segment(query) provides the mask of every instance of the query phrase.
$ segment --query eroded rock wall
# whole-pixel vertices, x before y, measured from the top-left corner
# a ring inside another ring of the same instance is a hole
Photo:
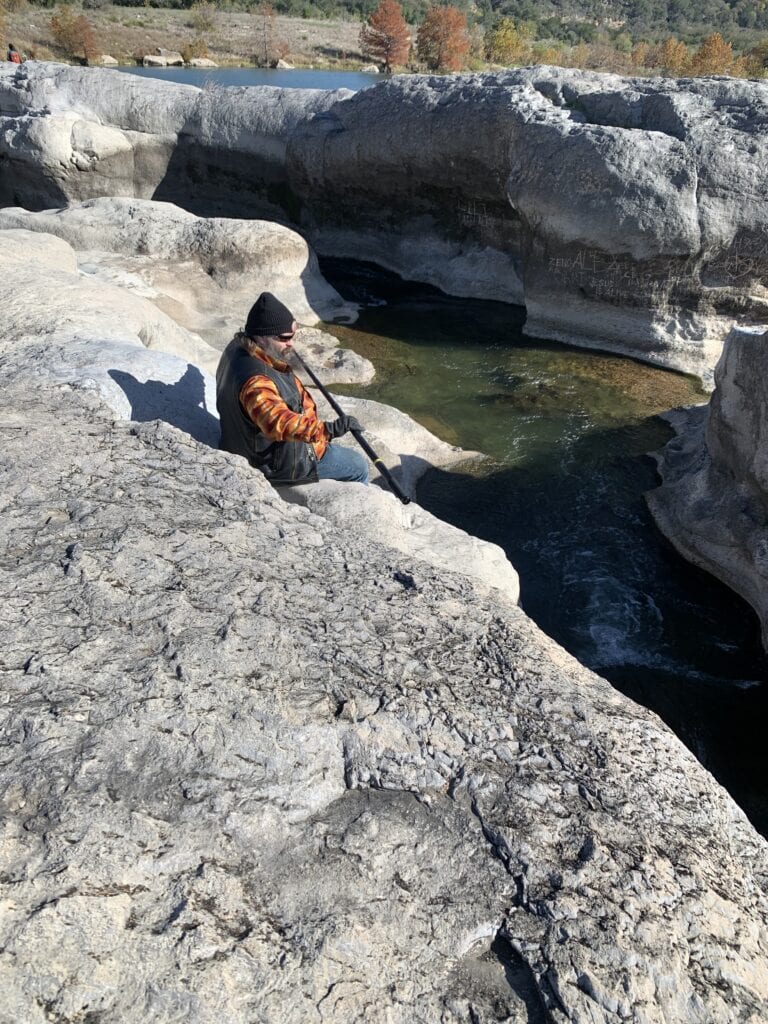
[[[425,277],[449,291],[525,303],[530,335],[624,352],[664,365],[709,376],[727,331],[737,318],[767,319],[765,233],[768,203],[760,169],[768,155],[768,89],[761,83],[729,81],[651,81],[551,68],[533,68],[495,75],[429,78],[409,76],[391,80],[339,103],[290,138],[289,170],[317,248],[381,261],[408,274]]]
[[[38,209],[92,196],[117,195],[167,198],[197,212],[276,217],[300,225],[320,251],[368,259],[458,294],[526,304],[530,335],[619,351],[708,378],[733,323],[767,320],[765,235],[768,206],[762,171],[768,156],[768,85],[736,80],[646,80],[547,67],[459,77],[396,76],[358,94],[259,88],[197,90],[108,71],[28,64],[0,70],[1,154],[0,202]]]
[[[647,495],[648,503],[659,527],[684,557],[721,579],[750,603],[761,619],[764,643],[768,650],[768,389],[768,334],[758,330],[734,329],[728,337],[715,373],[716,387],[709,406],[677,413],[672,420],[678,434],[657,456],[663,485]]]
[[[26,62],[17,76],[0,69],[0,109],[2,113],[0,203],[39,210],[93,198],[118,196],[159,199],[179,204],[202,215],[265,216],[283,220],[297,204],[287,185],[285,158],[286,141],[296,125],[324,110],[350,91],[284,90],[271,87],[201,89],[103,69],[71,67],[59,64]]]

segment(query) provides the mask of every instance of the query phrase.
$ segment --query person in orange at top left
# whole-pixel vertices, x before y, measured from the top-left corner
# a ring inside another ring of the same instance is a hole
[[[217,371],[217,404],[221,427],[220,448],[244,457],[272,482],[280,484],[313,482],[323,478],[368,483],[367,461],[356,451],[332,445],[332,441],[351,430],[363,429],[353,416],[342,416],[326,422],[319,419],[314,400],[285,361],[298,326],[290,310],[271,293],[263,292],[249,311],[244,330],[237,333],[223,353]]]

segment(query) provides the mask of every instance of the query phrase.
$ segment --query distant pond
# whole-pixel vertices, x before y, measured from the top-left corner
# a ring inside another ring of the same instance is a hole
[[[201,87],[211,83],[234,87],[269,85],[284,88],[314,89],[331,90],[343,88],[358,91],[367,88],[383,80],[384,76],[350,71],[329,71],[305,69],[286,70],[251,68],[154,68],[134,66],[126,66],[118,69],[126,73]]]

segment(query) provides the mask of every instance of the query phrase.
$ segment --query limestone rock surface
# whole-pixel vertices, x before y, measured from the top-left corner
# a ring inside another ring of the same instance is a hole
[[[403,75],[344,100],[291,136],[289,167],[294,190],[303,197],[306,221],[317,249],[371,259],[454,292],[525,303],[528,334],[618,351],[708,377],[736,317],[766,320],[764,234],[768,205],[759,170],[767,154],[768,90],[762,82],[634,80],[601,74],[541,67],[493,75],[432,78]]]
[[[0,180],[0,204],[39,210],[64,206],[71,202],[106,196],[149,198],[175,202],[202,215],[286,219],[286,209],[297,206],[286,179],[285,144],[294,126],[328,107],[349,91],[283,90],[267,87],[227,88],[212,86],[203,89],[103,69],[70,67],[52,63],[26,62],[19,77],[0,67],[0,154],[5,162]]]
[[[530,335],[616,351],[710,378],[727,332],[734,323],[767,321],[765,235],[768,207],[762,171],[768,156],[768,84],[733,79],[652,80],[544,67],[468,76],[387,76],[374,87],[354,94],[265,88],[202,90],[100,70],[29,63],[0,70],[0,203],[40,209],[94,196],[121,195],[169,199],[197,213],[274,217],[299,224],[319,251],[368,259],[453,293],[526,304]]]
[[[281,225],[264,221],[198,217],[169,203],[121,198],[106,198],[87,201],[61,209],[33,212],[17,207],[0,210],[0,229],[19,228],[53,234],[67,241],[79,254],[81,268],[96,279],[122,285],[148,297],[184,327],[194,331],[220,351],[245,321],[248,310],[260,291],[272,291],[292,310],[298,321],[312,325],[319,319],[354,321],[358,307],[343,300],[320,274],[315,254],[299,234]],[[360,381],[362,367],[358,360],[351,379]]]
[[[317,483],[279,489],[286,500],[299,504],[331,521],[340,532],[359,534],[364,538],[375,537],[379,542],[413,557],[423,559],[439,569],[456,572],[468,577],[480,588],[505,597],[515,605],[520,598],[520,586],[518,574],[499,546],[479,539],[438,519],[414,502],[404,506],[382,483],[383,489],[371,486],[363,490],[362,484],[341,485],[333,481],[322,480]],[[402,474],[393,466],[395,478],[400,481]],[[379,479],[374,466],[373,479]]]
[[[93,281],[78,273],[77,257],[73,249],[60,238],[19,229],[9,229],[3,233],[4,246],[0,258],[0,296],[4,317],[4,328],[0,342],[0,351],[11,352],[20,345],[45,339],[62,339],[66,346],[68,339],[90,342],[115,341],[145,347],[180,356],[214,373],[220,354],[197,335],[181,327],[146,298],[114,285]]]
[[[751,604],[761,619],[764,645],[768,650],[768,384],[768,332],[739,328],[730,333],[715,373],[716,387],[708,406],[678,412],[671,422],[678,433],[657,456],[663,485],[647,494],[647,500],[657,524],[683,556],[719,578]]]
[[[343,383],[352,384],[366,384],[371,382],[375,376],[375,369],[371,361],[348,349],[339,348],[338,339],[327,332],[311,327],[303,327],[296,333],[294,345],[302,360],[308,365],[323,384]],[[287,360],[306,384],[312,386],[311,378],[305,373],[298,360],[289,355]]]
[[[126,424],[81,386],[14,377],[12,358],[0,358],[3,487],[0,491],[4,636],[0,660],[0,778],[3,796],[0,850],[0,1022],[187,1024],[330,1021],[340,1024],[458,1024],[470,1020],[519,1024],[760,1024],[768,1015],[767,847],[724,791],[654,715],[628,701],[554,645],[511,603],[487,597],[462,578],[284,501],[240,459],[210,449],[160,421]]]

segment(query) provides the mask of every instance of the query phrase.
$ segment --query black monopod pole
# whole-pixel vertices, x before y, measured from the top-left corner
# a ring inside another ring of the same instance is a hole
[[[411,500],[402,490],[384,463],[358,430],[352,430],[351,432],[362,449],[384,478],[392,491],[403,504],[409,504]],[[312,380],[337,414],[341,416],[346,415],[342,409],[320,381],[316,375],[297,352],[293,349],[293,354],[300,365]]]

